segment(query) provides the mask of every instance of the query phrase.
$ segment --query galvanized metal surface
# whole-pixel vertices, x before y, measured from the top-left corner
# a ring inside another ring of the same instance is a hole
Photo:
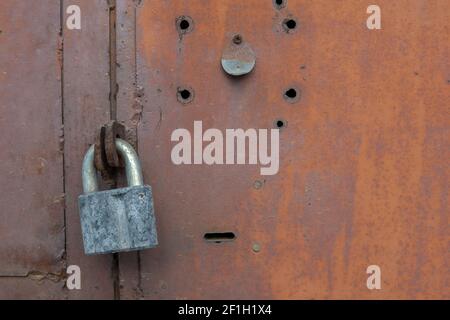
[[[83,189],[83,193],[88,193],[98,191],[97,171],[94,165],[95,149],[95,145],[90,146],[83,159],[81,173]]]
[[[103,191],[98,191],[97,173],[94,167],[94,144],[89,148],[84,158],[82,168],[83,195],[79,195],[79,205],[84,247],[86,254],[101,254],[133,251],[156,247],[157,243],[157,237],[151,188],[143,185],[142,170],[138,156],[132,146],[124,140],[117,138],[115,141],[116,149],[124,163],[128,187]]]
[[[150,186],[145,186],[141,185],[124,188],[95,192],[79,196],[79,203],[81,224],[83,232],[83,238],[85,253],[89,255],[141,250],[157,246],[157,237],[152,194]]]
[[[142,170],[139,158],[136,152],[131,145],[127,142],[121,139],[116,139],[115,142],[116,148],[119,154],[124,161],[125,171],[128,186],[136,186],[143,185],[143,179]]]
[[[119,138],[114,141],[117,151],[124,163],[126,177],[128,186],[136,186],[143,185],[143,181],[142,170],[138,155],[131,145],[127,142]],[[85,154],[82,165],[81,173],[84,193],[89,193],[98,191],[97,172],[94,165],[94,152],[96,146],[92,145]]]
[[[354,0],[340,1],[290,1],[281,10],[270,1],[193,1],[143,1],[138,9],[137,30],[138,81],[143,107],[138,126],[139,149],[146,180],[153,186],[160,244],[157,249],[141,253],[140,293],[147,299],[172,298],[315,298],[449,298],[448,191],[449,126],[448,117],[450,66],[448,62],[450,7],[449,1],[376,1],[382,9],[382,30],[371,31],[366,28],[368,3]],[[255,166],[174,166],[171,161],[171,134],[177,127],[192,130],[194,120],[202,120],[204,128],[271,128],[274,123],[286,125],[281,132],[280,151],[281,166],[278,175],[262,177]],[[257,67],[247,77],[236,79],[226,76],[220,65],[222,49],[235,33],[243,34],[256,53]],[[382,290],[368,290],[366,268],[374,263],[382,268]],[[219,244],[204,241],[207,232],[234,232],[237,239]],[[187,105],[176,100],[178,87],[192,87],[196,97]],[[192,18],[193,30],[181,36],[174,23],[181,16]],[[296,88],[300,94],[291,99],[286,93],[289,88]],[[295,20],[295,29],[286,28],[288,20]]]

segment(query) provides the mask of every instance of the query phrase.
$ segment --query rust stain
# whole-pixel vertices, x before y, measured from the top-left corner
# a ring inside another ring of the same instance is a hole
[[[141,264],[142,274],[152,274],[152,279],[143,278],[141,285],[145,298],[369,298],[448,298],[448,173],[444,159],[448,159],[448,124],[443,116],[450,101],[448,90],[448,1],[435,1],[424,7],[421,1],[382,1],[383,32],[372,32],[365,28],[366,6],[358,1],[348,0],[336,7],[328,1],[290,2],[283,8],[253,0],[236,3],[213,1],[206,3],[192,0],[185,4],[143,2],[138,11],[137,30],[138,84],[146,91],[138,134],[144,172],[154,188],[162,247],[154,251],[142,253]],[[170,162],[170,134],[177,127],[191,128],[193,120],[202,120],[205,126],[220,128],[271,128],[278,118],[290,124],[281,131],[279,174],[261,181],[252,167],[175,167]],[[244,79],[229,79],[219,65],[224,43],[237,33],[245,35],[256,55],[257,67]],[[235,241],[219,246],[207,245],[201,240],[205,230],[233,231],[238,235]],[[376,292],[366,289],[366,268],[372,264],[381,265],[383,274],[383,290]],[[181,14],[195,20],[195,28],[183,39],[180,53],[179,35],[172,22]],[[181,85],[193,87],[195,99],[185,107],[176,99],[176,88]],[[302,98],[291,104],[283,95],[290,86],[298,89]],[[193,277],[180,277],[179,264]],[[157,286],[158,280],[167,283],[166,291]],[[286,23],[290,18],[295,22],[291,30]]]
[[[449,90],[449,1],[441,0],[425,2],[418,0],[379,1],[383,22],[382,33],[365,29],[366,5],[356,0],[345,0],[338,7],[327,0],[289,2],[281,9],[270,1],[250,0],[238,2],[189,0],[182,2],[134,1],[137,8],[136,41],[128,39],[129,46],[137,46],[129,103],[118,104],[118,116],[132,124],[126,135],[139,138],[139,149],[146,180],[153,186],[161,247],[139,254],[137,279],[125,282],[123,291],[140,298],[285,299],[353,298],[370,299],[450,298],[449,205],[449,131],[448,120]],[[79,173],[81,157],[99,125],[103,124],[115,111],[108,94],[124,78],[123,72],[113,76],[108,61],[109,8],[107,2],[82,1],[90,31],[60,35],[60,7],[47,3],[33,6],[10,0],[0,3],[1,38],[6,50],[1,52],[0,89],[0,126],[4,131],[0,140],[3,183],[0,192],[7,201],[1,222],[0,273],[1,296],[21,284],[14,297],[39,292],[34,286],[49,288],[44,296],[61,296],[60,282],[66,278],[60,266],[66,262],[79,263],[85,272],[88,296],[113,298],[110,275],[99,271],[111,268],[112,259],[85,259],[81,247],[75,196],[81,191]],[[280,118],[287,124],[280,133],[280,170],[277,176],[261,177],[253,166],[204,166],[178,167],[170,163],[170,136],[175,128],[191,128],[194,120],[202,120],[207,128],[272,128]],[[244,80],[226,76],[220,66],[224,45],[236,34],[242,34],[254,50],[258,65]],[[382,268],[382,291],[366,290],[366,267],[375,263]],[[204,241],[205,232],[234,232],[235,240],[219,243]],[[184,105],[177,97],[177,87],[191,88],[196,98]],[[61,129],[61,82],[64,63],[64,114],[66,135]],[[293,103],[284,96],[288,88],[296,88],[300,97]],[[190,28],[180,32],[180,17],[189,17]],[[64,151],[66,190],[61,185]],[[63,212],[67,200],[67,227]],[[119,71],[127,66],[120,60]]]

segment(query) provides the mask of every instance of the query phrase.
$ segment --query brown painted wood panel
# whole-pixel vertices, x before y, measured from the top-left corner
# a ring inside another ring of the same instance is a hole
[[[2,134],[0,140],[0,174],[1,178],[0,191],[0,298],[62,297],[62,286],[61,277],[63,273],[65,246],[63,166],[61,94],[61,63],[60,6],[58,2],[47,0],[36,2],[6,0],[0,2],[0,126]],[[53,284],[50,278],[60,283]]]
[[[75,0],[68,1],[64,0],[64,10],[69,5],[78,5],[82,13],[82,23],[81,30],[64,30],[64,99],[65,161],[66,209],[67,241],[67,265],[80,265],[82,276],[82,290],[70,290],[69,299],[114,299],[114,287],[113,262],[112,255],[88,256],[84,255],[78,207],[78,196],[82,193],[81,176],[81,165],[85,152],[94,141],[99,127],[110,120],[110,102],[109,97],[110,89],[109,46],[109,7],[107,1],[99,0]]]
[[[142,87],[143,110],[138,125],[139,148],[146,181],[153,185],[160,244],[159,248],[141,252],[141,288],[146,299],[165,298],[305,298],[449,298],[448,152],[449,138],[448,116],[450,69],[448,61],[450,4],[447,0],[421,1],[417,0],[377,1],[382,11],[382,30],[370,31],[366,26],[368,1],[290,1],[284,9],[276,9],[271,0],[225,1],[143,1],[137,12],[137,85]],[[174,166],[171,161],[171,134],[177,127],[192,130],[194,120],[202,120],[204,128],[271,128],[278,118],[287,122],[280,135],[280,170],[277,175],[262,177],[257,166]],[[234,79],[225,75],[220,65],[221,52],[235,33],[240,33],[253,48],[257,57],[255,70],[244,78]],[[382,290],[368,291],[366,268],[374,263],[382,269]],[[204,233],[230,231],[237,233],[236,241],[218,244],[204,242]],[[193,32],[180,36],[174,26],[178,16],[190,16],[194,22]],[[180,85],[195,89],[195,99],[185,106],[177,101],[177,89]],[[301,100],[291,105],[283,98],[284,90],[291,86],[301,89]],[[283,19],[296,18],[297,28],[289,34],[282,29]],[[256,243],[261,247],[258,253],[251,249]]]

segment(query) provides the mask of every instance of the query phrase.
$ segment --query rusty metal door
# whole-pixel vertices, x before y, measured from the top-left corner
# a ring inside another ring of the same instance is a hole
[[[381,29],[369,29],[367,22],[372,1],[280,0],[213,1],[83,0],[44,1],[29,3],[8,0],[0,2],[0,123],[4,133],[0,141],[2,211],[0,222],[0,298],[21,298],[220,299],[355,299],[430,298],[449,299],[449,125],[450,85],[449,40],[450,3],[445,0],[376,0],[381,12]],[[80,167],[84,152],[94,142],[97,129],[112,118],[124,121],[136,139],[146,181],[153,189],[160,247],[136,253],[86,257],[83,252],[77,202],[81,189]],[[222,132],[234,128],[280,129],[278,174],[262,176],[258,165],[175,165],[170,157],[173,149],[172,132],[183,127],[193,133],[195,121],[202,121],[203,129],[215,128]],[[253,50],[256,63],[253,72],[238,78],[227,75],[221,65],[221,57],[237,33]],[[68,290],[64,284],[64,269],[69,265],[79,265],[82,271],[82,290]],[[67,7],[74,4],[81,8],[81,30],[66,29]],[[367,268],[375,265],[381,269],[381,289],[369,290]]]
[[[142,90],[141,107],[136,114],[139,146],[147,179],[154,186],[161,244],[159,248],[140,253],[141,289],[144,298],[410,298],[449,297],[448,181],[450,80],[449,49],[449,1],[376,1],[382,12],[382,30],[369,30],[366,25],[368,1],[271,1],[249,0],[244,1],[143,1],[137,10],[136,42],[138,87]],[[174,166],[171,161],[171,133],[178,128],[192,129],[194,120],[202,120],[204,128],[270,128],[280,125],[280,169],[277,175],[263,177],[256,166]],[[227,76],[219,66],[222,53],[234,34],[240,34],[252,47],[256,55],[256,68],[247,77],[237,79]],[[374,264],[381,267],[383,280],[382,290],[368,291],[366,268]],[[205,241],[204,235],[209,232],[234,232],[237,239],[219,244]],[[191,88],[194,98],[188,105],[177,101],[177,88]],[[190,24],[185,30],[179,26],[184,16]],[[297,90],[297,99],[289,98],[289,88]]]
[[[50,1],[35,2],[15,1],[1,1],[0,6],[0,126],[2,134],[0,141],[0,161],[1,165],[0,204],[1,209],[0,228],[0,298],[33,296],[43,298],[56,298],[60,286],[52,281],[58,282],[62,273],[64,254],[64,200],[63,157],[60,141],[62,133],[61,122],[61,101],[60,42],[59,33],[60,11],[59,6],[52,6]],[[41,280],[42,284],[38,285],[37,280]]]

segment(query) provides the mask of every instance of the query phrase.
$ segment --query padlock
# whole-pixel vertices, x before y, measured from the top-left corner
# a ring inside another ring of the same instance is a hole
[[[102,191],[98,191],[97,172],[94,165],[94,146],[90,147],[83,160],[82,171],[83,195],[79,195],[79,206],[83,239],[85,253],[89,255],[131,251],[152,248],[158,245],[152,193],[151,187],[143,184],[143,178],[139,158],[132,146],[122,139],[115,139],[116,148],[124,163],[128,186],[123,188]]]

